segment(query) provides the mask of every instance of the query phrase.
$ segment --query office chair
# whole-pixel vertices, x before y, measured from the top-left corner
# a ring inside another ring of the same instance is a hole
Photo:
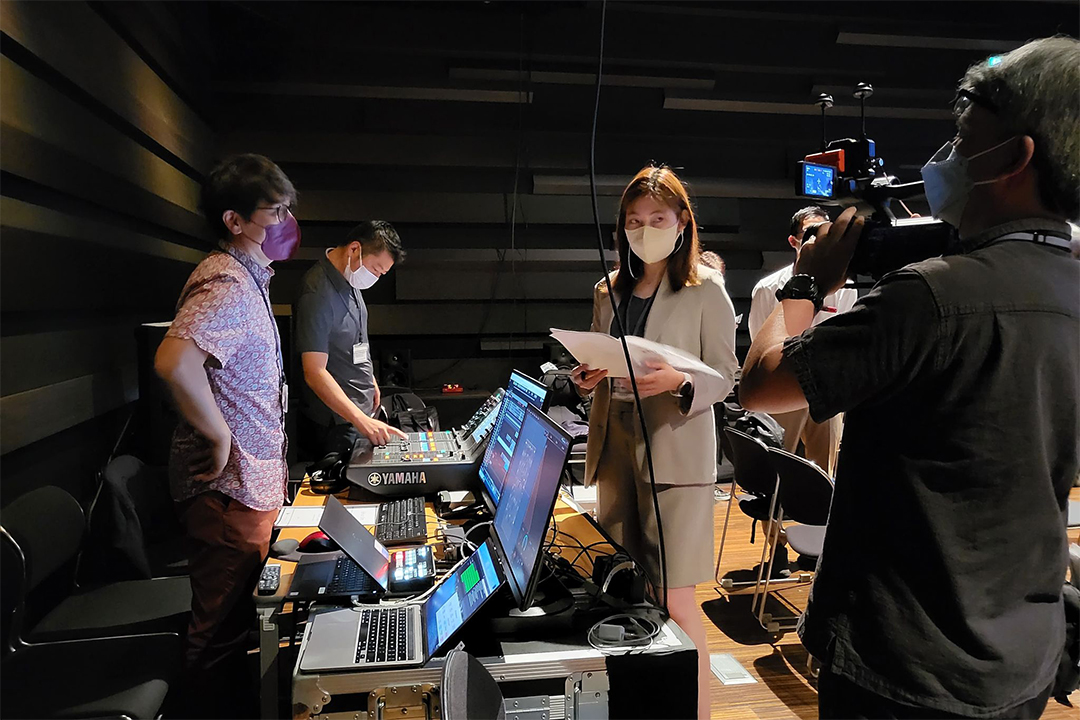
[[[448,653],[444,664],[440,695],[441,710],[443,720],[505,720],[506,716],[502,694],[495,680],[482,663],[465,651],[455,649]]]
[[[0,511],[0,520],[5,548],[5,560],[12,564],[12,577],[20,578],[15,587],[3,589],[18,591],[9,599],[13,614],[8,646],[14,649],[36,643],[162,632],[184,632],[191,606],[190,582],[187,576],[125,581],[81,587],[59,574],[72,566],[84,537],[85,523],[82,509],[70,494],[56,486],[46,486],[20,496]],[[73,589],[46,610],[30,602],[31,595],[47,581],[54,588],[61,581]]]

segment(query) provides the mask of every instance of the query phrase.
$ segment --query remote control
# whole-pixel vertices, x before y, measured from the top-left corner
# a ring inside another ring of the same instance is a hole
[[[262,571],[258,584],[258,595],[272,595],[276,593],[280,585],[281,567],[279,564],[267,564]]]

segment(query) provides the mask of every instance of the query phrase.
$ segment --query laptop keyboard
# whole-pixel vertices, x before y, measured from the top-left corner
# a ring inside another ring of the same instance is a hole
[[[376,539],[385,545],[422,544],[427,541],[427,535],[424,497],[418,496],[387,501],[380,504],[377,517]]]
[[[361,611],[361,626],[355,659],[355,663],[400,662],[412,660],[415,656],[415,635],[409,628],[409,616],[407,607],[365,609]]]
[[[348,556],[343,555],[337,558],[334,574],[327,588],[327,594],[346,593],[344,592],[361,594],[375,591],[377,587],[373,578]]]

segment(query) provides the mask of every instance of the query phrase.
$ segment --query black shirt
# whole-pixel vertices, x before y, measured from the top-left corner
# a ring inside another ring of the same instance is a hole
[[[353,288],[327,257],[322,257],[304,276],[296,305],[295,348],[298,356],[308,351],[328,354],[327,370],[346,394],[361,411],[370,416],[374,410],[375,382],[367,331],[368,312],[360,291]],[[302,383],[302,413],[318,425],[346,423],[345,419],[330,410],[306,383]]]
[[[655,298],[655,293],[647,298],[638,297],[631,292],[619,305],[619,315],[623,320],[623,324],[627,331],[627,335],[643,337],[645,328],[652,305]],[[616,338],[621,337],[617,320],[613,319],[610,328],[610,334]]]
[[[1061,592],[1067,557],[1065,513],[1080,454],[1080,263],[1065,251],[1020,240],[994,241],[1011,232],[1039,229],[1069,237],[1067,224],[1031,219],[1000,226],[964,242],[963,253],[917,263],[886,276],[851,309],[785,342],[784,355],[793,362],[812,417],[818,422],[847,411],[830,519],[810,601],[799,630],[805,646],[834,672],[871,691],[901,702],[968,716],[986,715],[1034,697],[1051,683],[1062,647],[1064,615]]]

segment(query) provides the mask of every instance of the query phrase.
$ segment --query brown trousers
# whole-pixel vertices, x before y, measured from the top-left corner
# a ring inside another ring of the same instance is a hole
[[[250,629],[254,627],[254,605],[251,597],[268,552],[269,542],[277,512],[254,510],[220,492],[211,490],[200,494],[180,504],[179,509],[187,534],[187,551],[192,592],[192,614],[186,641],[185,662],[188,669],[207,669],[226,656],[241,649]]]

